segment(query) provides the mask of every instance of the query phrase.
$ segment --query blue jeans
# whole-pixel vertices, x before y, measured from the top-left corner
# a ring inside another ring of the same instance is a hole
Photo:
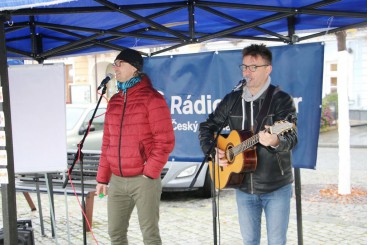
[[[265,214],[268,240],[268,245],[282,245],[286,244],[286,237],[288,226],[290,211],[290,200],[292,196],[292,185],[288,184],[270,193],[262,194],[249,194],[236,189],[236,197],[238,209],[238,215],[241,233],[243,238],[243,245],[259,245],[261,236],[261,223],[262,211],[264,210]]]

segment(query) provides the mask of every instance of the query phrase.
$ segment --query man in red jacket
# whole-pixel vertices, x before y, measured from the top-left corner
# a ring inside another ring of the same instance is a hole
[[[175,141],[170,112],[163,96],[154,89],[148,76],[142,72],[143,59],[139,52],[131,49],[124,49],[116,58],[113,65],[119,90],[110,100],[106,111],[100,162],[98,167],[96,193],[107,195],[107,188],[109,184],[108,201],[108,230],[111,240],[111,244],[128,244],[127,233],[131,213],[136,205],[140,227],[143,236],[144,244],[162,244],[159,231],[159,207],[162,188],[160,174],[168,159],[170,153],[173,149]]]

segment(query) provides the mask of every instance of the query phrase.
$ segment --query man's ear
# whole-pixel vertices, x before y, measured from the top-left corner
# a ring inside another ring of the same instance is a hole
[[[272,65],[269,65],[267,68],[269,73],[267,74],[270,75],[272,71]]]

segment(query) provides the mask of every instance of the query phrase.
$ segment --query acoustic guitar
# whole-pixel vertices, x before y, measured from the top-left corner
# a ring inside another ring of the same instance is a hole
[[[259,141],[259,134],[253,135],[252,131],[242,131],[232,130],[228,136],[226,137],[220,135],[217,143],[217,147],[225,152],[225,157],[230,165],[223,167],[213,163],[210,160],[209,165],[210,174],[213,182],[215,180],[215,185],[217,189],[222,189],[226,187],[234,187],[238,186],[242,183],[245,173],[255,171],[257,164],[256,145]],[[268,133],[279,135],[294,128],[294,124],[287,121],[277,121],[274,125],[267,129]],[[215,178],[213,176],[213,164],[215,168]]]

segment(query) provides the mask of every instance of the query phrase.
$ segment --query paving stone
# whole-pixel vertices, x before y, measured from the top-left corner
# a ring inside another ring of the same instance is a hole
[[[356,192],[349,196],[336,196],[333,191],[338,187],[338,149],[321,147],[318,151],[317,170],[301,169],[303,245],[332,245],[336,244],[367,245],[367,198],[366,194],[367,178],[367,148],[351,148],[351,183]],[[168,245],[209,245],[214,244],[213,233],[213,224],[212,199],[202,199],[188,193],[163,193],[160,212],[160,228],[163,244]],[[68,213],[66,211],[65,196],[55,195],[56,237],[52,237],[48,195],[41,194],[45,236],[41,236],[41,229],[38,211],[31,211],[22,193],[17,193],[17,209],[18,219],[31,219],[34,228],[35,244],[43,244],[78,245],[83,244],[83,234],[81,210],[75,197],[67,196]],[[221,238],[217,240],[223,245],[241,245],[242,241],[239,228],[234,190],[227,189],[220,192],[219,211],[219,220],[215,220],[221,229]],[[107,232],[107,197],[102,199],[95,198],[92,228],[94,239],[91,232],[87,233],[87,244],[110,244]],[[294,195],[291,201],[291,210],[287,245],[298,245],[298,238],[296,208],[296,200]],[[135,209],[132,215],[128,235],[130,243],[139,245],[143,244]],[[265,221],[263,216],[262,221],[262,234],[261,245],[267,244]],[[30,194],[37,207],[37,198],[35,193]],[[4,224],[0,216],[0,227]],[[71,232],[68,236],[68,226]],[[65,213],[69,215],[68,220]]]

